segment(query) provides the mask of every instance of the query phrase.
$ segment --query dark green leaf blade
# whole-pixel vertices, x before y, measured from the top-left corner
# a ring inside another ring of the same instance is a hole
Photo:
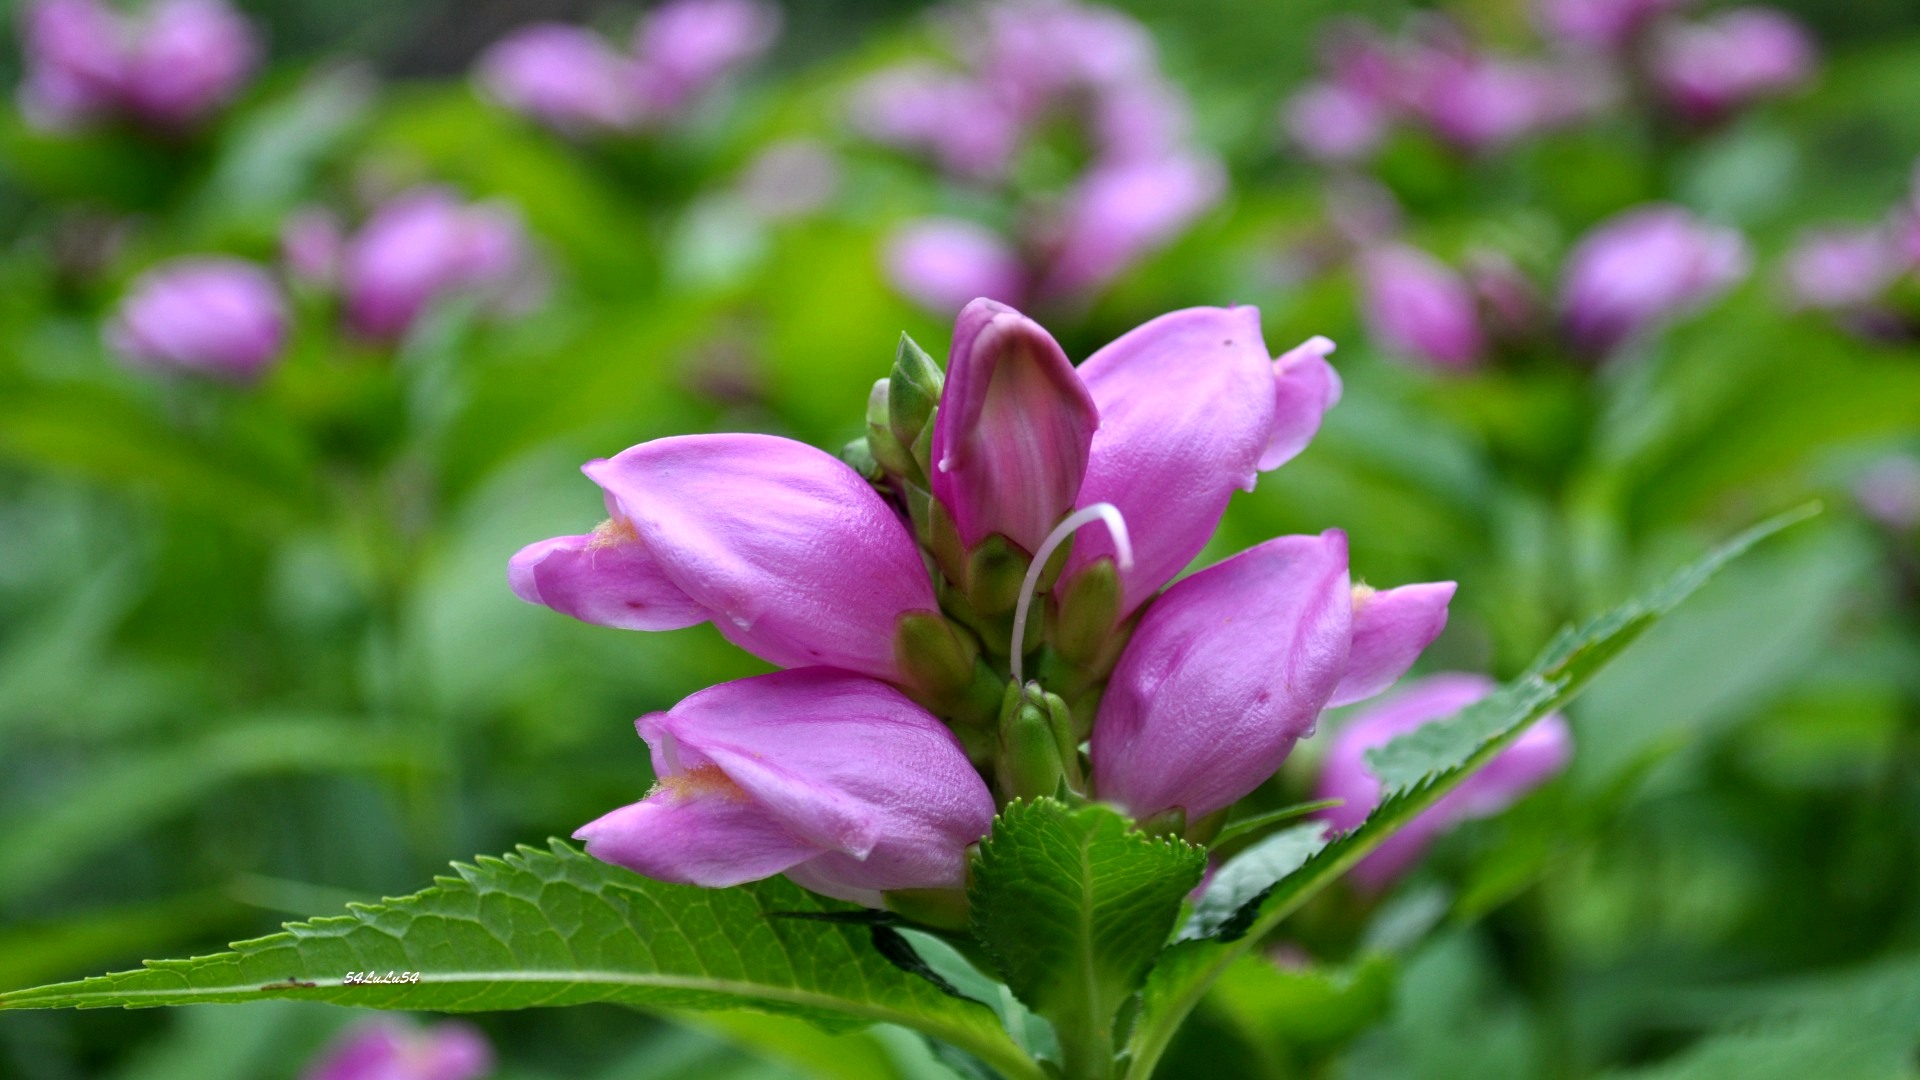
[[[1059,1027],[1063,1053],[1071,1065],[1079,1055],[1097,1060],[1104,1042],[1110,1059],[1113,1016],[1141,985],[1168,938],[1182,902],[1204,873],[1205,850],[1176,839],[1151,837],[1132,829],[1126,818],[1098,804],[1074,809],[1050,798],[1008,805],[981,846],[970,891],[974,929],[1016,995]]]
[[[556,840],[548,852],[524,846],[503,859],[482,858],[412,897],[352,907],[346,916],[289,924],[285,932],[235,944],[231,952],[193,959],[150,962],[142,969],[0,995],[0,1009],[126,1007],[239,1002],[288,997],[373,1008],[459,1012],[603,1002],[681,1009],[754,1008],[801,1017],[833,1031],[877,1021],[905,1024],[964,1047],[1017,1076],[1035,1075],[986,1007],[948,996],[930,983],[896,968],[872,949],[864,926],[772,915],[844,909],[778,878],[725,890],[658,883],[593,859]],[[418,982],[347,985],[348,972],[419,973]]]

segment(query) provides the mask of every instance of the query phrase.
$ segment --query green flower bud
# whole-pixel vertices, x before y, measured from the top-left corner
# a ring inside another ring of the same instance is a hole
[[[970,634],[935,613],[913,613],[901,617],[896,626],[894,649],[897,665],[911,688],[927,703],[935,704],[963,694],[973,681],[979,647]]]
[[[1097,670],[1111,663],[1109,645],[1119,616],[1122,594],[1118,571],[1112,558],[1100,558],[1079,573],[1058,598],[1056,616],[1051,627],[1050,642],[1063,659],[1081,668]]]
[[[967,554],[964,580],[961,585],[968,602],[979,615],[988,616],[1009,614],[1014,611],[1030,560],[1026,554],[1002,535],[992,534]]]
[[[887,422],[899,445],[913,448],[925,438],[930,443],[933,414],[939,403],[944,384],[944,376],[935,361],[908,336],[902,334],[889,380],[890,395]]]
[[[915,480],[924,486],[924,477],[909,450],[895,436],[888,422],[890,407],[890,383],[886,378],[876,381],[870,393],[866,416],[867,440],[869,451],[878,464],[889,474]]]
[[[1077,744],[1073,741],[1072,722],[1064,703],[1055,695],[1043,691],[1038,683],[1030,682],[1021,687],[1009,684],[1000,721],[1000,746],[994,773],[1003,799],[1056,796],[1066,792],[1080,793],[1084,786]]]
[[[839,458],[870,482],[878,483],[885,478],[885,472],[875,458],[865,436],[849,441],[840,452]]]

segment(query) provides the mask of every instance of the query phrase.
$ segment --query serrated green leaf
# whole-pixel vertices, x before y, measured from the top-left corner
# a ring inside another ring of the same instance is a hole
[[[1163,955],[1145,989],[1142,1011],[1129,1044],[1130,1079],[1141,1080],[1150,1075],[1174,1030],[1227,967],[1295,910],[1518,738],[1529,725],[1563,704],[1632,639],[1706,582],[1716,571],[1763,539],[1818,512],[1817,505],[1788,512],[1752,528],[1687,567],[1645,597],[1624,603],[1576,632],[1563,632],[1550,643],[1528,673],[1500,688],[1493,696],[1449,719],[1429,724],[1369,754],[1368,765],[1381,779],[1387,794],[1364,822],[1312,854],[1298,868],[1257,893],[1220,926],[1236,934],[1184,940]]]
[[[1125,817],[1098,804],[1074,809],[1050,798],[1010,804],[996,821],[977,858],[970,892],[974,930],[1019,998],[1056,1024],[1070,1076],[1103,1075],[1111,1060],[1114,1016],[1142,984],[1172,929],[1181,904],[1205,871],[1205,850],[1176,839],[1150,837],[1133,829]]]
[[[1215,874],[1180,934],[1182,940],[1217,936],[1231,940],[1244,934],[1246,927],[1234,925],[1241,920],[1250,920],[1257,911],[1258,903],[1275,884],[1298,869],[1328,844],[1327,826],[1319,821],[1295,826],[1263,840],[1225,862]]]
[[[898,969],[871,950],[866,927],[814,920],[769,917],[784,912],[816,913],[845,908],[777,879],[729,889],[706,889],[655,882],[587,857],[557,840],[549,852],[525,847],[503,859],[483,858],[412,897],[353,907],[346,916],[289,924],[283,933],[235,944],[232,952],[187,960],[149,962],[144,969],[0,995],[0,1009],[131,1007],[296,998],[371,1008],[460,1012],[604,1002],[684,1009],[756,1008],[803,1018],[830,1030],[848,1030],[876,1020],[903,1024],[964,1047],[1014,1077],[1038,1075],[984,1006],[945,995],[929,983]],[[418,972],[418,983],[346,985],[348,972]]]

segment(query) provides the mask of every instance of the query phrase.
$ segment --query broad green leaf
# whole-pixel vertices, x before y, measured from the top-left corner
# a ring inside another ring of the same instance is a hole
[[[419,894],[374,905],[354,905],[346,916],[289,924],[283,933],[234,944],[232,952],[187,960],[152,961],[143,969],[0,995],[0,1009],[134,1007],[293,998],[372,1008],[461,1012],[605,1002],[680,1009],[755,1008],[804,1018],[830,1030],[849,1030],[875,1020],[900,1023],[967,1049],[1014,1078],[1038,1075],[1029,1059],[1009,1041],[988,1009],[947,995],[894,967],[872,950],[864,927],[776,916],[847,909],[778,879],[720,891],[655,882],[587,857],[556,841],[548,852],[524,846],[504,859],[482,858]],[[418,972],[419,982],[347,985],[349,972]]]
[[[1142,1010],[1130,1042],[1130,1079],[1149,1077],[1174,1030],[1226,968],[1299,907],[1518,738],[1530,724],[1561,706],[1629,642],[1707,581],[1721,567],[1767,537],[1818,512],[1810,507],[1788,512],[1752,528],[1687,567],[1645,597],[1627,602],[1576,631],[1563,632],[1548,645],[1529,672],[1452,718],[1432,723],[1369,754],[1369,766],[1381,779],[1388,794],[1363,823],[1315,852],[1292,872],[1261,889],[1219,926],[1234,933],[1181,941],[1163,955],[1145,989]]]
[[[1097,1075],[1087,1068],[1104,1068],[1111,1058],[1114,1015],[1141,985],[1171,931],[1183,899],[1200,880],[1205,864],[1205,850],[1176,839],[1148,837],[1111,809],[1096,805],[1073,809],[1051,798],[1011,804],[997,819],[976,860],[970,892],[974,930],[1014,992],[1038,1012],[1055,1021],[1069,1075]]]
[[[1244,955],[1224,972],[1208,1004],[1231,1018],[1254,1046],[1289,1045],[1311,1047],[1339,1044],[1355,1037],[1390,1011],[1396,979],[1396,962],[1384,953],[1369,953],[1350,966],[1335,968],[1311,967],[1289,968],[1261,955]]]

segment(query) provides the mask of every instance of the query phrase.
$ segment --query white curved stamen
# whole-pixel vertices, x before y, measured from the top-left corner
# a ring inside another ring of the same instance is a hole
[[[1124,571],[1133,568],[1133,554],[1129,534],[1123,515],[1111,503],[1098,503],[1076,511],[1065,518],[1051,531],[1036,553],[1026,573],[1017,602],[1011,642],[1011,674],[1015,684],[1023,683],[1023,645],[1027,619],[1039,579],[1048,561],[1060,545],[1079,528],[1098,520],[1104,524],[1113,542],[1117,567]]]

